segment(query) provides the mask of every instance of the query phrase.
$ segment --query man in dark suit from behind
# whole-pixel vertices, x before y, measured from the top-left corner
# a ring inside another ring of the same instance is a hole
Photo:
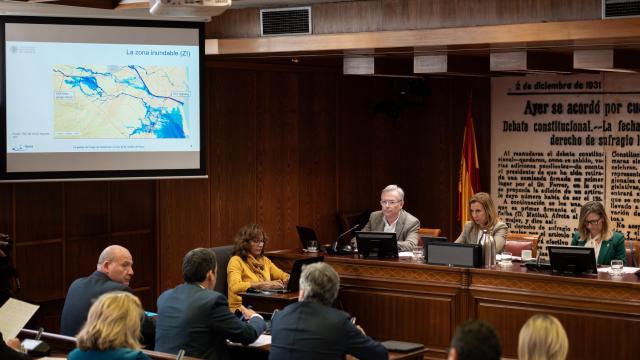
[[[94,301],[102,294],[114,291],[121,291],[132,292],[129,286],[133,273],[133,260],[130,252],[124,247],[117,245],[111,245],[104,249],[99,257],[96,271],[87,277],[76,279],[71,285],[67,293],[61,317],[61,334],[74,337],[80,330],[86,321],[89,310]],[[142,325],[143,344],[149,349],[153,349],[153,342],[155,338],[155,327],[153,322],[145,316]]]
[[[183,262],[183,273],[184,283],[162,293],[158,299],[158,313],[156,337],[156,350],[176,354],[183,348],[187,356],[208,359],[228,359],[229,355],[226,346],[226,339],[247,345],[255,341],[265,329],[266,325],[264,319],[252,310],[240,307],[243,317],[248,321],[244,322],[229,311],[229,306],[226,297],[220,293],[214,291],[217,271],[226,271],[226,269],[218,270],[215,254],[211,249],[198,248],[190,251],[185,255]]]
[[[457,328],[452,340],[448,356],[448,360],[499,360],[501,357],[501,346],[499,338],[494,328],[487,322],[480,320],[468,320]]]
[[[336,271],[329,265],[323,262],[305,265],[300,280],[299,302],[289,305],[275,314],[272,319],[272,341],[269,359],[288,360],[332,360],[344,359],[348,353],[360,359],[388,359],[388,352],[381,344],[366,336],[361,328],[353,323],[347,313],[330,307],[337,296],[339,287],[339,277]]]

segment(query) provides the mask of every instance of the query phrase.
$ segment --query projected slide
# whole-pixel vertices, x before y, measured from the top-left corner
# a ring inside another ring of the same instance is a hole
[[[6,115],[5,128],[6,150],[6,174],[29,178],[69,177],[74,178],[76,174],[59,175],[54,173],[79,172],[78,178],[91,178],[95,172],[98,177],[119,177],[119,171],[128,171],[126,176],[166,176],[173,175],[200,176],[206,173],[203,160],[201,105],[200,93],[203,25],[199,23],[163,23],[157,22],[78,19],[47,19],[35,18],[5,23],[5,54]]]
[[[167,67],[132,65],[123,66],[85,65],[58,65],[53,68],[54,114],[54,138],[59,139],[116,139],[139,138],[157,139],[172,138],[188,138],[190,134],[186,119],[190,92],[188,82],[186,67]]]

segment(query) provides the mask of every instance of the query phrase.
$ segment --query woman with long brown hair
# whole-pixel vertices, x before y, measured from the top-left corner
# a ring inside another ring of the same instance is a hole
[[[269,289],[284,288],[288,281],[289,275],[280,269],[265,256],[263,255],[265,247],[268,241],[268,237],[262,227],[258,224],[249,224],[242,227],[235,237],[234,251],[234,255],[229,261],[227,269],[228,297],[230,310],[234,311],[242,305],[242,300],[239,293],[246,292],[248,288],[265,289]]]

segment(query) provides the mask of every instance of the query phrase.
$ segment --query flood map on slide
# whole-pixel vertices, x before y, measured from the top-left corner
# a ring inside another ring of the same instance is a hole
[[[169,138],[189,138],[190,134],[187,117],[190,93],[188,85],[188,73],[186,67],[172,67],[129,65],[120,66],[110,65],[79,66],[66,64],[53,66],[54,108],[54,138],[59,139],[115,139],[148,138],[154,139]]]

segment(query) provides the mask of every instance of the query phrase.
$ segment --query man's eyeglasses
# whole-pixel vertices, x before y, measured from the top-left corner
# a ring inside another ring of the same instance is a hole
[[[402,200],[383,200],[379,203],[383,206],[394,206],[402,202]]]
[[[594,220],[585,220],[585,224],[590,225],[596,225],[603,219],[601,218]]]

